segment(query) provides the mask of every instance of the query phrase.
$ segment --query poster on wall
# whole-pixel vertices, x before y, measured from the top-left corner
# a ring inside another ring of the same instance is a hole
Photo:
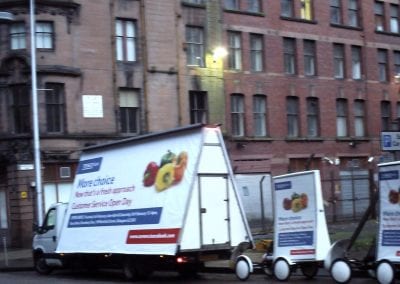
[[[378,234],[378,239],[377,260],[385,259],[396,262],[400,262],[400,162],[393,162],[391,163],[379,164],[379,208],[380,218]]]
[[[325,217],[323,209],[322,196],[319,175],[319,171],[309,171],[279,176],[273,178],[274,192],[274,257],[283,256],[290,260],[308,260],[323,259],[328,251],[330,244]]]

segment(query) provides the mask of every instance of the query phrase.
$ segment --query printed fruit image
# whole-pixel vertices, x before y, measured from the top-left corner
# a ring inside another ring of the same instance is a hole
[[[290,198],[284,198],[283,201],[283,208],[286,210],[291,210],[294,212],[298,212],[308,207],[308,198],[307,194],[303,193],[300,195],[296,193],[293,193]]]
[[[286,210],[290,210],[292,206],[292,200],[288,198],[284,198],[283,203],[283,208]]]
[[[155,183],[156,190],[159,192],[164,190],[166,189],[172,185],[174,180],[174,167],[173,163],[167,163],[160,168],[157,173]]]
[[[303,192],[300,196],[301,202],[302,202],[302,206],[303,208],[307,208],[308,204],[308,196],[304,193]]]
[[[143,185],[147,187],[153,185],[155,181],[158,170],[159,169],[157,164],[154,162],[150,162],[147,166],[143,176]]]
[[[173,152],[172,153],[169,149],[168,152],[162,156],[160,164],[160,168],[164,166],[165,164],[172,163],[175,161],[176,157],[176,156]]]
[[[399,192],[393,189],[391,190],[390,190],[389,194],[388,198],[389,196],[389,202],[393,204],[397,204],[400,200],[399,196]]]
[[[176,162],[174,166],[174,184],[179,183],[182,179],[184,174],[185,168],[186,170],[188,156],[187,152],[183,151],[177,156]]]
[[[291,208],[293,212],[298,212],[303,209],[302,200],[299,198],[295,198],[297,199],[292,200],[292,208]]]

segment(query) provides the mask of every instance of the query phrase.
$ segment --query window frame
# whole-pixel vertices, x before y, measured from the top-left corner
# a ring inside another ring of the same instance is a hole
[[[337,79],[343,79],[346,77],[345,75],[346,69],[345,71],[346,66],[345,61],[346,60],[345,53],[345,48],[344,44],[334,43],[333,42],[333,46],[334,74],[334,78]]]
[[[400,32],[399,25],[399,5],[391,3],[389,7],[390,7],[390,32],[393,33],[398,33]]]
[[[351,45],[351,54],[352,74],[352,79],[355,80],[361,80],[362,78],[363,67],[362,64],[362,47],[360,46]]]
[[[348,103],[347,99],[341,98],[340,98],[336,100],[336,136],[339,137],[348,137],[349,133],[348,128]]]
[[[25,134],[31,132],[31,98],[28,86],[23,84],[18,84],[11,86],[10,107],[11,111],[12,123],[12,133],[19,134]]]
[[[262,34],[250,34],[250,67],[251,71],[256,72],[260,72],[264,71],[264,59],[263,61],[264,55],[264,39]]]
[[[378,68],[378,76],[379,82],[385,83],[388,82],[388,50],[384,49],[379,49],[377,50]]]
[[[199,26],[193,26],[189,25],[186,26],[185,37],[187,65],[192,66],[205,67],[205,48],[204,50],[205,41],[204,28]]]
[[[385,17],[384,6],[384,2],[376,1],[374,3],[374,15],[375,27],[375,31],[382,32],[383,32],[386,30],[385,23]]]
[[[300,112],[299,103],[299,98],[295,96],[287,96],[286,99],[286,105],[287,127],[287,136],[290,138],[298,138],[300,135],[300,115],[299,110]]]
[[[283,40],[283,51],[284,61],[283,59],[284,67],[284,73],[287,75],[293,75],[297,74],[296,53],[296,39],[294,38],[284,37]]]
[[[239,93],[235,93],[230,95],[231,103],[231,132],[233,137],[243,137],[245,134],[245,116],[244,95]]]
[[[44,50],[54,50],[54,41],[55,37],[54,28],[54,23],[49,21],[37,21],[35,26],[36,32],[35,30],[36,47],[37,49]],[[48,45],[47,46],[45,42],[49,42],[50,44]],[[47,30],[43,29],[46,27],[50,29]]]
[[[304,39],[303,42],[304,62],[304,72],[305,76],[316,76],[317,74],[317,62],[316,53],[317,55],[316,46],[316,41],[312,40]]]
[[[357,0],[348,0],[348,26],[357,28],[358,27],[360,26],[359,15],[359,1]]]
[[[260,0],[247,0],[246,3],[246,11],[252,13],[262,13],[262,5]]]
[[[261,94],[257,94],[253,95],[253,135],[256,137],[265,137],[268,135],[267,120],[267,98],[265,95]],[[261,108],[259,107],[262,106]]]
[[[224,8],[227,10],[233,10],[235,11],[240,10],[240,0],[224,0]]]
[[[10,24],[9,30],[10,44],[10,49],[13,50],[19,50],[26,49],[26,44],[27,31],[24,22],[15,22]]]
[[[307,21],[312,21],[314,17],[313,14],[313,0],[300,0],[300,7],[301,5],[300,12],[300,18]]]
[[[295,17],[294,8],[294,1],[292,0],[281,0],[280,3],[281,12],[280,13],[281,17],[289,18],[293,18]]]
[[[320,136],[320,122],[319,115],[320,117],[319,104],[319,99],[315,97],[309,97],[306,99],[307,109],[307,136],[315,138]]]
[[[381,113],[381,131],[390,131],[391,129],[391,102],[389,101],[383,100],[385,101],[381,101],[381,107],[380,105]]]
[[[355,137],[365,137],[366,135],[365,122],[365,101],[360,99],[358,99],[354,101],[354,109],[353,114],[354,112],[354,133]]]
[[[229,48],[228,57],[228,68],[232,70],[242,70],[242,36],[241,32],[235,31],[228,31],[228,50]]]
[[[126,135],[136,135],[140,134],[140,113],[141,109],[140,104],[140,92],[138,89],[128,88],[121,88],[118,90],[119,106],[119,120],[120,133]]]
[[[46,91],[45,90],[46,113],[46,129],[47,133],[64,133],[66,128],[65,108],[65,88],[64,84],[60,83],[47,82],[45,85]]]
[[[332,24],[341,25],[343,21],[342,9],[342,5],[341,0],[330,0],[330,23]]]
[[[137,62],[137,37],[138,39],[137,32],[137,21],[132,19],[117,18],[115,21],[115,55],[117,62],[128,62],[130,63]]]
[[[207,124],[209,120],[208,103],[208,95],[206,91],[189,91],[189,104],[190,120],[190,124],[194,124],[199,123]],[[200,107],[201,103],[203,106],[203,108]],[[202,101],[202,103],[198,102]]]
[[[393,53],[394,72],[395,76],[396,75],[400,74],[400,50],[394,50]]]

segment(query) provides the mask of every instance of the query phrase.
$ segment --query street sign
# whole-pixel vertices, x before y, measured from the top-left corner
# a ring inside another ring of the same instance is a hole
[[[383,151],[400,151],[400,132],[381,132],[381,147]]]

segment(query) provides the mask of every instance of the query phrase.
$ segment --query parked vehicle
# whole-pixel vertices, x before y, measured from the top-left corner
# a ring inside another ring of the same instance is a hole
[[[230,259],[235,263],[240,254],[239,250],[253,246],[253,241],[236,188],[232,171],[219,127],[194,125],[168,131],[131,138],[103,145],[93,146],[83,149],[70,198],[69,204],[56,204],[49,209],[41,226],[37,229],[33,241],[33,252],[36,271],[43,274],[49,273],[55,268],[76,265],[92,268],[111,266],[121,267],[128,279],[140,279],[149,276],[153,270],[175,270],[185,275],[194,274],[199,271],[207,260]]]
[[[346,239],[340,240],[333,244],[328,254],[325,265],[329,270],[332,277],[337,283],[347,283],[351,280],[353,272],[358,271],[362,271],[366,272],[372,277],[376,278],[379,283],[384,284],[394,283],[400,268],[400,161],[395,162],[378,164],[379,172],[379,191],[377,192],[355,231],[350,239]],[[378,219],[379,223],[377,232],[376,241],[372,243],[371,247],[363,259],[353,259],[348,256],[348,252],[355,242],[365,224],[371,215],[375,207],[375,203],[378,203],[379,209]]]

